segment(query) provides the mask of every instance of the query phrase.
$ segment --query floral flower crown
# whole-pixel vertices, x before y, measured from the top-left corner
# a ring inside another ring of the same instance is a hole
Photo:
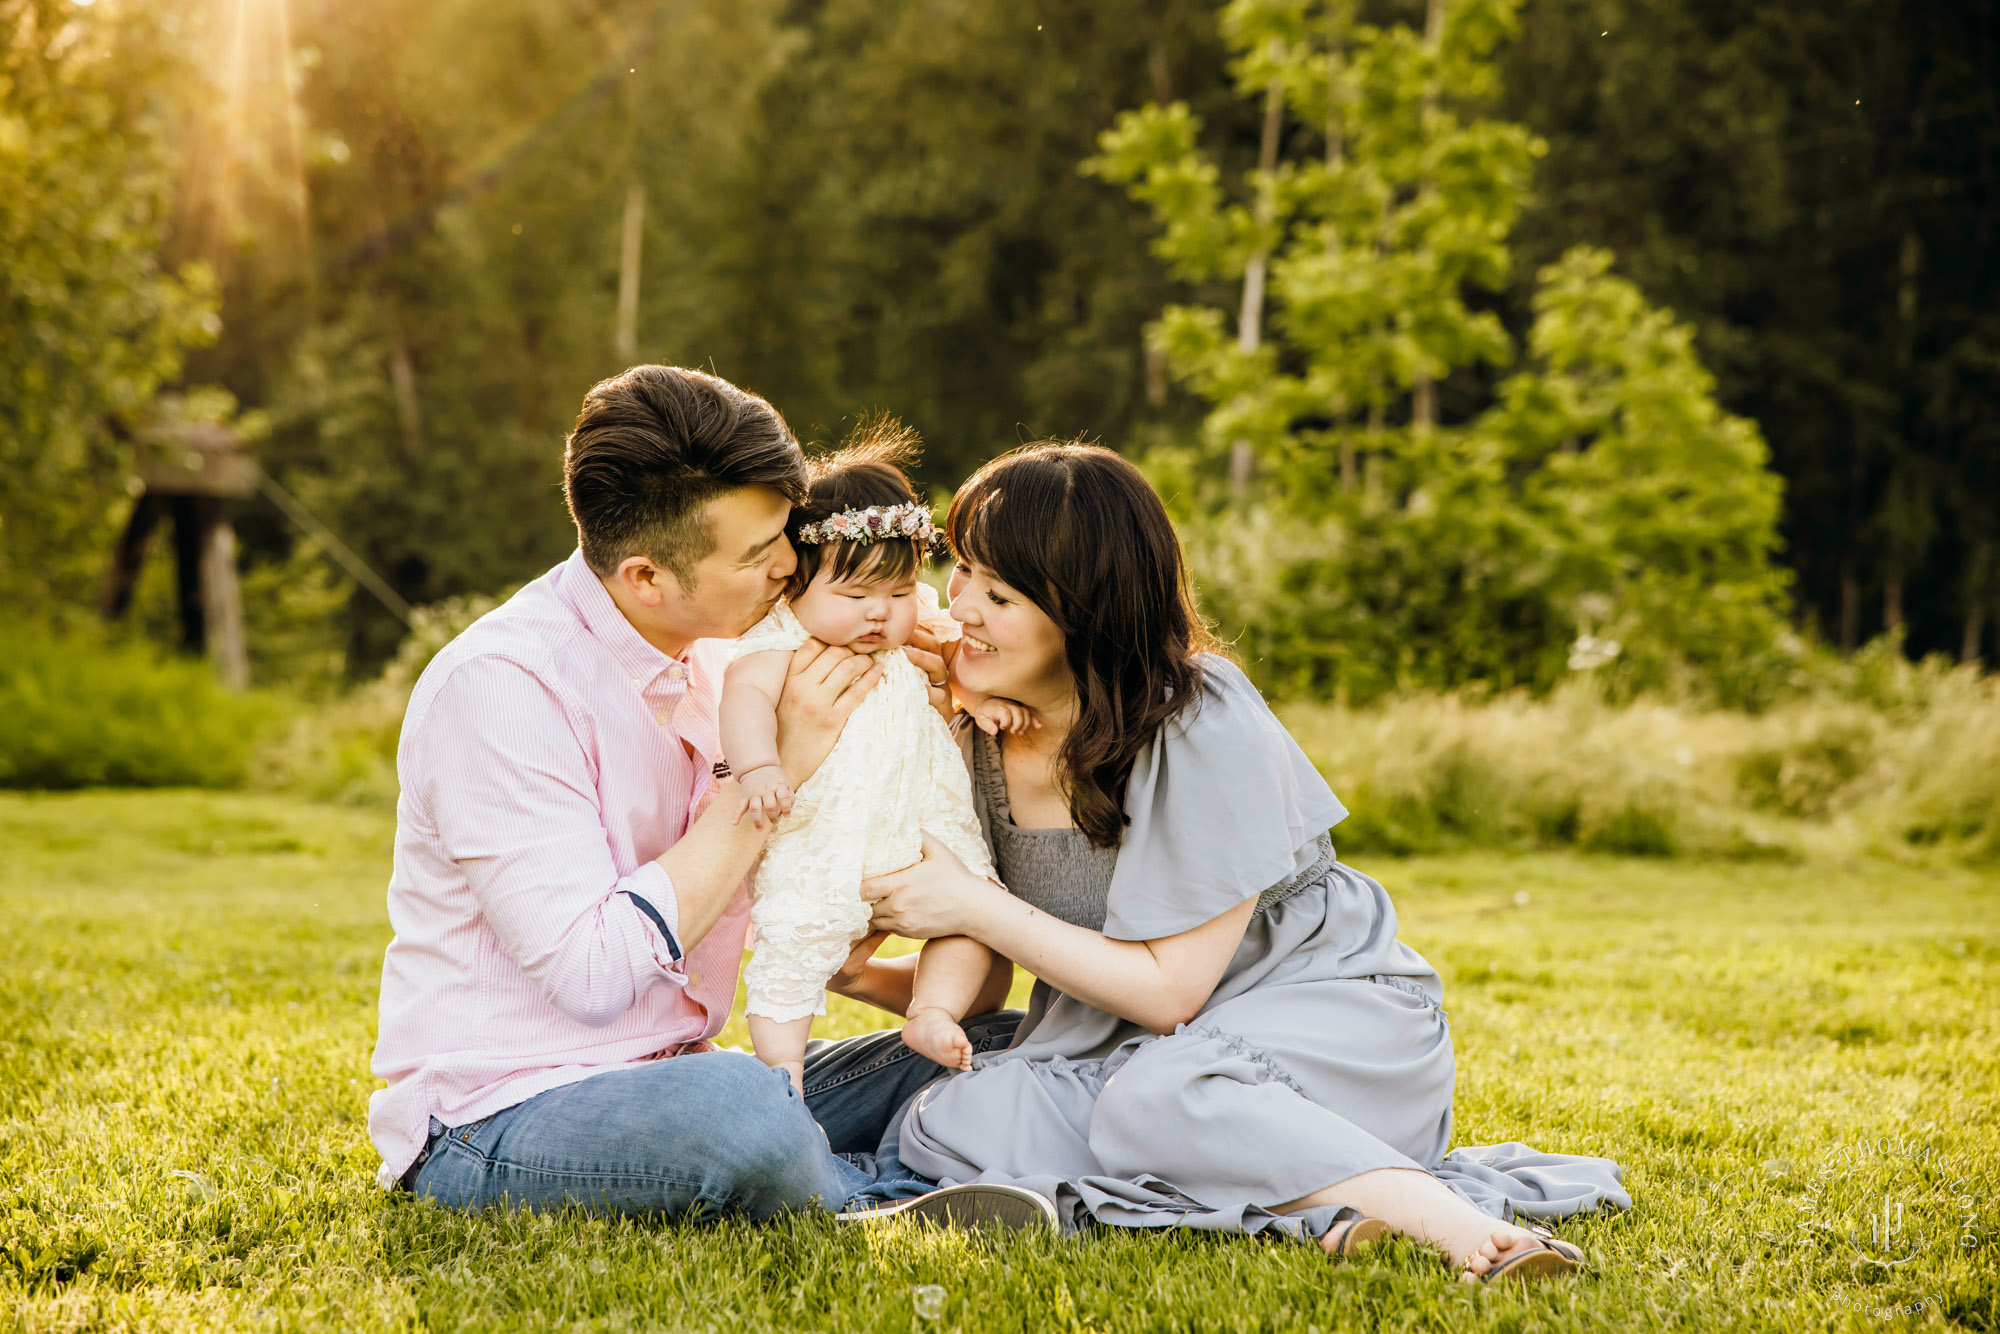
[[[796,536],[797,541],[809,544],[849,541],[865,544],[882,540],[904,539],[917,542],[928,548],[936,541],[937,532],[928,507],[913,502],[888,506],[870,506],[864,509],[851,509],[835,514],[824,520],[802,526]]]

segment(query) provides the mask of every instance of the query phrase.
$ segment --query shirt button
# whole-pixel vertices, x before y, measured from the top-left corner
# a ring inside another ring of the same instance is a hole
[[[659,709],[654,711],[654,716],[660,724],[665,725],[670,721],[671,713],[665,709]]]
[[[688,673],[686,667],[678,662],[668,666],[667,673],[669,679],[678,682],[684,680]]]
[[[699,972],[689,974],[687,985],[692,986],[698,986],[702,979]]]

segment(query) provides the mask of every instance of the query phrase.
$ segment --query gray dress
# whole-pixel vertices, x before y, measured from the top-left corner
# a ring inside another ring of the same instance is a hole
[[[1140,755],[1125,793],[1129,824],[1118,849],[1093,849],[1080,831],[1023,829],[1012,823],[995,745],[975,728],[964,734],[977,803],[1001,879],[1015,895],[1056,916],[1120,940],[1153,940],[1192,929],[1256,894],[1259,905],[1221,981],[1195,1020],[1164,1036],[1038,984],[1014,1046],[974,1057],[974,1070],[935,1083],[913,1102],[895,1135],[903,1163],[940,1183],[1007,1181],[1053,1198],[1067,1227],[1098,1223],[1319,1236],[1341,1213],[1332,1205],[1281,1217],[1270,1209],[1377,1167],[1425,1169],[1493,1217],[1553,1218],[1606,1205],[1630,1207],[1618,1165],[1606,1159],[1539,1153],[1518,1142],[1449,1152],[1455,1067],[1439,977],[1420,955],[1396,939],[1396,912],[1380,884],[1336,860],[1327,830],[1347,813],[1238,668],[1208,657],[1202,699]]]

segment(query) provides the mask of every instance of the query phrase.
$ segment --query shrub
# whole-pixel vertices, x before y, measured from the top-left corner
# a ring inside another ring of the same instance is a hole
[[[1614,705],[1610,688],[1579,679],[1538,700],[1520,692],[1493,697],[1402,694],[1365,709],[1299,703],[1280,705],[1282,717],[1353,813],[1335,832],[1343,850],[1403,855],[1475,847],[1564,847],[1643,856],[1790,857],[1810,847],[1895,853],[1934,848],[1972,859],[2000,858],[2000,679],[1936,661],[1910,665],[1887,643],[1822,667],[1803,693],[1758,714],[1655,700]]]
[[[14,630],[0,669],[0,787],[39,789],[182,786],[229,787],[245,782],[255,750],[285,712],[278,700],[260,693],[233,694],[218,687],[205,663],[165,656],[141,643],[116,644],[88,636],[56,636],[36,630]]]

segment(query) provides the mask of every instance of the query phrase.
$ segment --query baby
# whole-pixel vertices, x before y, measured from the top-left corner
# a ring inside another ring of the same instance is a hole
[[[871,911],[859,894],[862,879],[899,870],[919,860],[923,830],[941,841],[978,875],[994,875],[958,745],[929,702],[926,678],[900,651],[920,622],[947,638],[957,631],[917,572],[936,540],[936,529],[899,466],[913,453],[914,433],[885,418],[868,425],[838,451],[809,463],[809,500],[794,512],[788,530],[799,559],[783,602],[731,646],[719,710],[722,749],[745,794],[738,817],[776,826],[752,881],[755,954],[745,973],[748,1025],[756,1053],[767,1065],[788,1070],[795,1089],[803,1090],[803,1059],[814,1016],[825,1014],[824,987],[869,929]],[[884,674],[849,718],[826,760],[796,792],[778,760],[776,710],[793,651],[809,637],[874,655]],[[909,1045],[951,1068],[970,1068],[971,1047],[955,1018],[936,1005],[905,1027]],[[989,729],[1019,712],[1009,701],[980,701],[977,714]],[[987,956],[982,948],[962,962],[939,969],[935,985]]]

